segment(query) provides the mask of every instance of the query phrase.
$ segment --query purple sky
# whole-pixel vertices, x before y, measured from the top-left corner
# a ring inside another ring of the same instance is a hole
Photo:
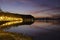
[[[5,11],[12,12],[22,14],[32,14],[32,15],[37,17],[42,16],[50,16],[54,14],[59,14],[60,12],[60,0],[0,0],[0,6],[4,12]]]

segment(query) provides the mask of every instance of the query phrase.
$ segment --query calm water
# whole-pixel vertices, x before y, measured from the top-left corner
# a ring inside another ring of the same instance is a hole
[[[34,22],[32,25],[21,25],[16,27],[12,27],[8,29],[5,29],[5,31],[14,32],[21,33],[25,35],[27,35],[33,37],[34,40],[45,40],[43,39],[48,40],[59,40],[60,38],[59,39],[60,35],[60,22],[54,21],[55,22],[51,21],[47,22],[43,21],[45,22],[39,21]]]

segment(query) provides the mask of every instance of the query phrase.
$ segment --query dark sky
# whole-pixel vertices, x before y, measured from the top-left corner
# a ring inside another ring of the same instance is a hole
[[[0,0],[0,7],[5,11],[17,13],[24,14],[31,14],[36,17],[43,16],[50,16],[54,14],[59,14],[60,12],[60,0]]]

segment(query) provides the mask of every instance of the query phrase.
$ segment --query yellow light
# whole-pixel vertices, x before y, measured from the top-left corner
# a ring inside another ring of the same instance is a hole
[[[23,18],[12,17],[6,16],[0,16],[0,21],[8,21],[6,23],[0,24],[0,29],[2,27],[11,26],[16,24],[21,23],[23,22]]]
[[[22,18],[13,17],[1,16],[0,17],[0,21],[18,21],[22,19]]]
[[[0,30],[0,40],[32,40],[32,38],[28,36],[25,36],[21,34],[15,33],[7,32]]]
[[[10,13],[0,13],[0,28],[3,28],[12,26],[16,25],[16,26],[21,24],[25,25],[29,25],[33,23],[34,21],[34,17],[30,15],[22,15]]]
[[[12,22],[8,22],[4,24],[0,25],[1,26],[7,26],[19,23],[22,23],[22,21],[10,21]]]

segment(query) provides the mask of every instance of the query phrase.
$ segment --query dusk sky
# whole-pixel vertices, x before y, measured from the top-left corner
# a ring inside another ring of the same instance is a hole
[[[0,8],[4,11],[13,12],[13,13],[26,14],[30,14],[36,17],[40,17],[42,16],[46,17],[44,16],[49,16],[53,15],[58,14],[60,13],[60,0],[0,0]]]
[[[56,15],[59,15],[58,17],[60,16],[60,0],[0,0],[0,7],[5,12],[17,13],[17,14],[26,14],[26,15],[29,14],[29,15],[33,15],[33,16],[38,18],[38,17],[40,18],[40,17],[53,17],[54,16],[55,17]],[[35,22],[32,25],[20,25],[20,26],[17,26],[16,27],[14,26],[9,29],[9,27],[7,29],[4,30],[9,32],[15,32],[16,33],[17,32],[17,33],[21,33],[25,35],[29,35],[29,36],[32,36],[34,38],[34,40],[38,39],[37,40],[43,40],[43,39],[46,40],[46,39],[50,40],[51,39],[55,40],[55,39],[58,40],[58,37],[60,39],[60,21],[55,21],[55,20],[52,20],[52,21],[48,20],[47,21],[45,20],[45,21],[40,21],[39,20]],[[46,22],[45,21],[46,21]],[[46,39],[45,38],[46,38]]]

